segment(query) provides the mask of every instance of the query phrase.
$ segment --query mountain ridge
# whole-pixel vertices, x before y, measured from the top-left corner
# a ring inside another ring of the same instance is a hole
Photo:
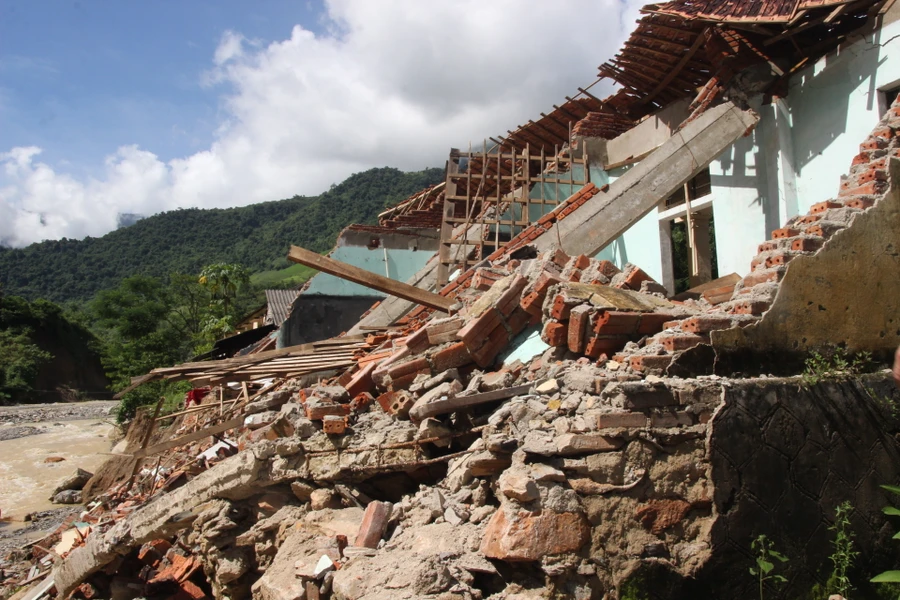
[[[96,238],[49,240],[21,248],[0,248],[0,281],[4,294],[16,294],[30,299],[43,298],[59,302],[85,302],[100,290],[115,287],[123,278],[137,274],[164,277],[173,272],[196,273],[205,265],[217,262],[239,263],[255,272],[280,269],[290,265],[285,257],[292,243],[320,252],[332,249],[339,230],[353,223],[374,223],[380,211],[417,191],[443,180],[443,169],[430,168],[415,172],[403,172],[395,168],[381,167],[354,174],[319,196],[301,196],[224,209],[179,209],[150,216]]]

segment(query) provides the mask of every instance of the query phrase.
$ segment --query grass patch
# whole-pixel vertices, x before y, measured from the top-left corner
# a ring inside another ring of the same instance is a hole
[[[277,286],[282,287],[287,285],[298,286],[305,282],[318,272],[316,270],[301,264],[294,264],[283,269],[258,272],[251,275],[250,280],[252,284],[259,286],[266,287]]]

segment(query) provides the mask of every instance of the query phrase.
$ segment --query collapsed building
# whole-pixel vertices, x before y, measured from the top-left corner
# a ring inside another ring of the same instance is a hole
[[[809,357],[834,349],[861,362],[885,360],[900,343],[898,266],[900,239],[900,63],[885,50],[900,32],[892,2],[812,0],[690,3],[679,0],[647,6],[635,32],[600,73],[622,87],[603,101],[583,89],[550,112],[474,151],[451,151],[445,183],[423,191],[384,214],[376,229],[353,229],[354,249],[328,258],[294,247],[289,258],[382,296],[340,334],[247,353],[235,358],[157,369],[131,384],[164,378],[213,387],[202,404],[168,416],[145,410],[132,425],[123,448],[87,483],[82,517],[28,549],[34,584],[19,597],[334,598],[670,598],[743,596],[756,590],[751,542],[765,534],[785,556],[786,585],[768,588],[771,597],[803,597],[828,578],[835,508],[850,501],[859,586],[898,559],[880,485],[900,481],[896,389],[885,371],[841,377],[851,367],[834,362],[813,377],[798,377]],[[681,220],[688,234],[691,290],[676,295],[671,223]],[[410,252],[435,253],[404,283],[391,276],[386,249]],[[304,322],[300,293],[286,322]],[[429,235],[401,231],[425,222]]]

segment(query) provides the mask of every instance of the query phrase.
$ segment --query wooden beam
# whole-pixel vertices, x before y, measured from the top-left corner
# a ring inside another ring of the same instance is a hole
[[[241,416],[207,428],[149,447],[140,449],[132,455],[136,458],[141,458],[164,452],[170,449],[220,433],[233,428],[240,427],[243,423],[245,417]]]
[[[455,301],[451,299],[365,270],[318,254],[300,247],[292,245],[287,258],[293,262],[314,268],[318,270],[358,284],[444,312],[448,312]]]
[[[667,76],[660,81],[657,85],[643,100],[643,104],[646,105],[669,84],[689,61],[701,46],[705,37],[704,32],[700,32],[687,52],[683,55],[679,61],[671,70]]]

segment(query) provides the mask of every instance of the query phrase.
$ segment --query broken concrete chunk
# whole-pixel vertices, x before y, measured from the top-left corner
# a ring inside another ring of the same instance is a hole
[[[310,497],[310,505],[313,510],[320,510],[328,508],[341,508],[341,503],[339,497],[332,490],[325,488],[320,488],[311,492]]]
[[[535,390],[538,393],[544,395],[551,395],[559,392],[559,385],[556,379],[549,379],[536,387]]]
[[[50,499],[55,501],[54,498],[61,492],[71,490],[82,490],[93,474],[82,469],[78,468],[76,472],[61,481],[52,492]],[[66,503],[76,503],[80,502],[80,493],[79,498],[76,502],[63,502]]]
[[[418,429],[417,438],[420,440],[438,438],[432,442],[438,447],[449,447],[452,441],[450,436],[451,432],[449,428],[445,426],[442,422],[434,418],[428,418],[421,422]]]
[[[606,435],[596,434],[565,434],[558,437],[556,441],[558,454],[565,456],[569,455],[586,454],[611,451],[619,449],[624,443],[621,438]]]
[[[496,512],[489,522],[481,544],[481,552],[489,558],[511,561],[538,561],[544,556],[578,551],[590,538],[590,526],[583,514],[577,513],[557,513],[547,510],[537,513],[526,511],[519,511],[508,515],[506,510],[501,509]]]
[[[305,482],[297,480],[291,483],[291,490],[298,499],[305,502],[310,500],[313,492],[317,489],[315,487]]]
[[[52,498],[52,502],[59,504],[79,504],[82,500],[82,492],[79,490],[64,490],[55,494]]]
[[[264,411],[249,415],[244,420],[244,426],[252,430],[258,429],[270,424],[280,417],[280,412],[270,411]]]
[[[536,499],[540,496],[536,483],[527,473],[523,468],[511,468],[501,474],[498,482],[501,493],[508,498],[526,503]]]

